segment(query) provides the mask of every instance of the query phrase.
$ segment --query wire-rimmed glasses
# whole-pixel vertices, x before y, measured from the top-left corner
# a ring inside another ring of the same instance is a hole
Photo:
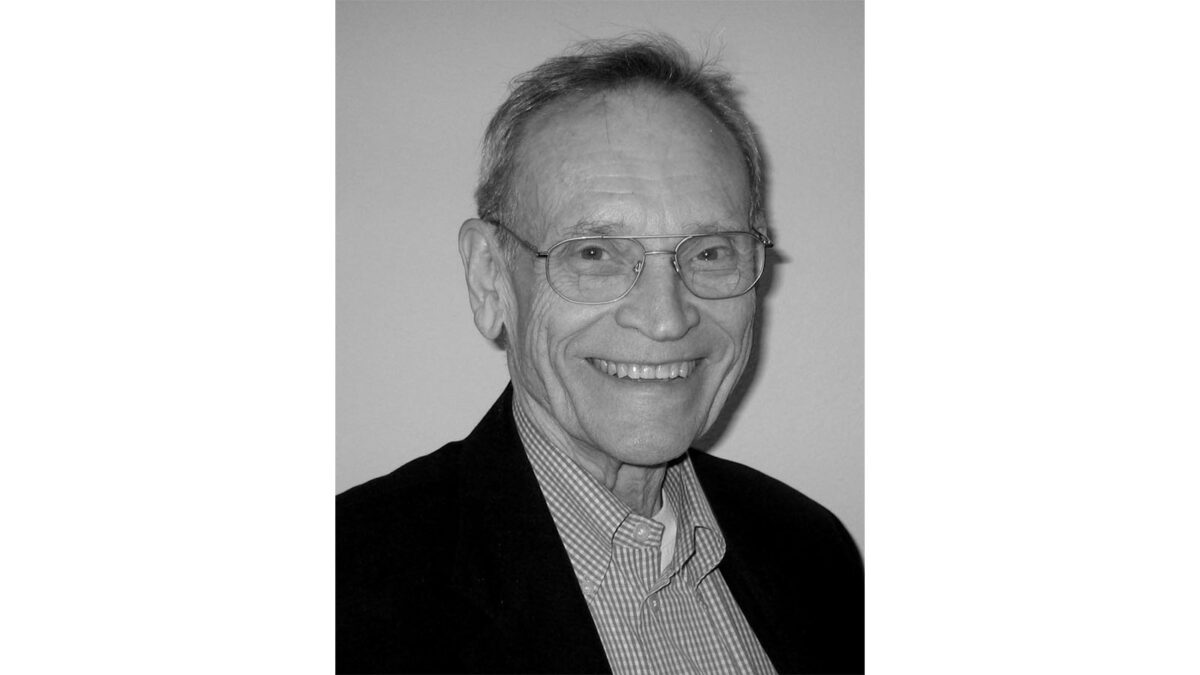
[[[546,260],[546,275],[551,288],[564,299],[576,304],[605,304],[620,300],[632,290],[645,266],[646,257],[650,255],[671,255],[674,268],[686,288],[697,297],[705,299],[722,299],[740,296],[753,288],[762,275],[765,265],[765,251],[774,245],[768,237],[760,231],[724,231],[686,235],[625,236],[601,235],[567,238],[542,251],[524,240],[503,224],[493,222],[536,256]],[[641,240],[681,238],[673,249],[647,250]]]

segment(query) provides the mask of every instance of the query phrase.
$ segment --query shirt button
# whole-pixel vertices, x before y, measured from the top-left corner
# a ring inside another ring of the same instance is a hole
[[[656,598],[652,598],[649,603],[651,610],[655,613],[657,613],[659,609],[659,600]]]
[[[641,524],[636,527],[635,531],[635,535],[639,540],[644,541],[648,538],[649,534],[649,527],[643,524]]]

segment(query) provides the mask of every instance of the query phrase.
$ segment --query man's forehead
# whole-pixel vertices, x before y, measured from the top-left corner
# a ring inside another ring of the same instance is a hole
[[[517,161],[515,186],[518,207],[530,238],[636,234],[657,218],[674,232],[685,233],[744,228],[749,195],[745,164],[733,136],[704,106],[689,95],[644,87],[593,94],[555,107],[537,116],[526,129]]]

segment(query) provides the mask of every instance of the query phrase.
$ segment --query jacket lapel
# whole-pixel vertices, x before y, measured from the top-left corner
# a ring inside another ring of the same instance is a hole
[[[750,626],[778,672],[800,672],[801,667],[794,652],[797,635],[787,635],[787,617],[781,616],[777,609],[778,604],[777,597],[772,594],[768,580],[755,573],[754,565],[747,563],[736,543],[730,541],[727,535],[727,549],[725,557],[719,567],[729,589]]]
[[[693,452],[693,465],[727,541],[726,555],[719,567],[731,593],[779,672],[862,673],[862,561],[852,540],[833,516],[816,505],[794,501],[788,520],[761,517],[766,506],[747,507],[755,498],[752,485],[721,468],[715,459]]]
[[[609,672],[607,659],[567,555],[521,443],[512,418],[511,384],[464,444],[459,518],[459,549],[453,557],[452,590],[479,612],[463,639],[462,661],[471,670],[521,672]]]
[[[796,644],[800,638],[791,617],[781,610],[780,598],[788,597],[784,590],[776,587],[773,581],[795,571],[779,570],[775,560],[754,555],[758,548],[746,539],[761,523],[744,522],[744,514],[737,495],[728,493],[725,486],[710,471],[709,458],[702,452],[692,451],[693,465],[726,541],[726,553],[719,566],[723,578],[747,621],[778,672],[801,672],[803,665],[796,652]]]

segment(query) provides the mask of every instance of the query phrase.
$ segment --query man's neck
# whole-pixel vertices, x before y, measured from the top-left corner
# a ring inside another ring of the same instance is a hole
[[[666,466],[644,467],[625,464],[620,464],[609,482],[606,478],[603,483],[620,501],[636,513],[645,517],[652,517],[661,509],[662,499],[662,487],[666,473]]]
[[[662,487],[666,473],[666,464],[647,467],[623,463],[595,448],[587,447],[563,431],[547,410],[529,397],[515,391],[514,405],[518,405],[536,431],[547,442],[564,453],[634,512],[645,517],[653,517],[662,506]]]

